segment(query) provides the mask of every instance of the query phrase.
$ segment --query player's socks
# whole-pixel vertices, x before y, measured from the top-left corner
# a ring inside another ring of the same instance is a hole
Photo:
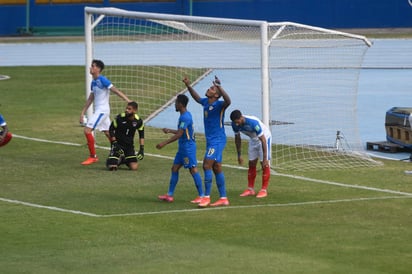
[[[227,197],[226,195],[225,180],[224,173],[222,172],[215,174],[216,180],[216,182],[219,193],[221,198],[223,197]]]
[[[204,195],[202,184],[202,180],[199,172],[198,172],[194,174],[192,174],[192,175],[196,188],[200,197],[203,197]]]
[[[179,173],[177,172],[173,172],[172,170],[171,175],[169,186],[168,194],[169,196],[173,196],[174,194],[175,188],[178,182],[179,177]]]
[[[249,166],[248,173],[248,188],[252,189],[254,188],[255,180],[257,172],[256,170],[256,166],[251,166],[250,168]]]
[[[86,134],[85,134],[87,141],[87,143],[90,154],[91,157],[95,157],[96,156],[95,141],[94,137],[92,133],[88,133]]]
[[[205,196],[210,196],[212,186],[212,182],[213,174],[211,169],[207,169],[209,170],[204,170],[204,174],[205,192]]]
[[[265,189],[265,191],[268,187],[270,176],[270,167],[268,166],[263,168],[262,179],[262,189]]]

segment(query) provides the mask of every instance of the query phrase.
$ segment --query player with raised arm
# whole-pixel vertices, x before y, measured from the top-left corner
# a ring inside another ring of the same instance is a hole
[[[195,134],[194,132],[193,121],[191,113],[187,111],[188,97],[182,94],[177,96],[175,103],[176,111],[180,113],[177,130],[167,128],[163,128],[163,132],[174,134],[170,138],[156,145],[156,149],[160,149],[169,144],[178,140],[178,150],[175,156],[171,171],[168,193],[167,194],[158,196],[160,200],[168,202],[173,202],[174,198],[174,191],[179,179],[179,171],[182,166],[190,171],[191,174],[198,192],[198,197],[190,202],[198,204],[204,196],[202,185],[202,180],[197,167]]]
[[[117,115],[110,125],[109,130],[111,145],[110,153],[107,160],[106,165],[109,170],[117,170],[118,166],[123,162],[128,166],[130,170],[137,170],[138,166],[138,160],[142,160],[144,157],[144,123],[137,113],[138,108],[138,104],[132,101],[128,103],[125,112]],[[137,130],[139,134],[139,142],[140,148],[138,153],[135,152],[134,139],[136,131]]]
[[[235,142],[238,158],[238,163],[243,164],[243,159],[241,155],[241,140],[240,133],[242,133],[249,137],[248,156],[249,160],[248,165],[248,188],[240,196],[242,197],[255,195],[254,187],[256,175],[257,174],[256,169],[258,159],[259,159],[262,167],[262,185],[261,189],[256,196],[258,198],[262,198],[267,196],[267,189],[269,184],[270,174],[271,144],[271,140],[272,138],[270,130],[265,126],[261,120],[254,116],[244,115],[238,110],[233,110],[230,116],[232,128],[235,134]]]
[[[203,106],[204,127],[206,139],[206,151],[204,157],[203,163],[205,190],[205,195],[198,205],[199,207],[216,206],[225,206],[229,205],[229,201],[227,197],[224,174],[222,170],[222,156],[226,143],[226,135],[224,127],[224,121],[225,111],[231,103],[230,97],[222,87],[219,79],[216,76],[211,87],[206,91],[205,98],[201,98],[199,94],[191,87],[189,79],[186,76],[183,81],[194,100]],[[213,173],[215,174],[215,178],[220,197],[217,201],[211,204],[210,201],[210,196],[212,185]],[[221,96],[224,100],[218,100]]]
[[[98,129],[104,133],[110,141],[109,129],[110,123],[110,103],[109,105],[110,92],[114,93],[127,102],[130,102],[129,98],[113,85],[110,80],[101,74],[104,68],[104,63],[100,60],[94,60],[92,62],[90,69],[90,74],[92,75],[91,90],[90,94],[81,112],[79,121],[82,125],[84,122],[84,116],[88,108],[94,103],[94,112],[92,117],[88,117],[87,123],[84,129],[84,133],[86,138],[90,156],[86,160],[82,162],[82,165],[89,165],[97,162],[98,158],[96,154],[95,143],[95,139],[92,132],[96,129]]]
[[[3,146],[5,146],[12,138],[12,136],[11,132],[9,132],[7,124],[3,116],[0,113],[0,147]]]

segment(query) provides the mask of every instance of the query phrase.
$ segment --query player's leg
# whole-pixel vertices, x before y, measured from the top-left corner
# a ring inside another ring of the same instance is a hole
[[[124,161],[130,170],[136,171],[138,168],[138,161],[135,150],[133,145],[129,146],[122,146],[122,147],[124,151]]]
[[[269,184],[270,176],[270,170],[271,150],[271,138],[269,135],[267,138],[266,136],[267,142],[267,158],[263,159],[263,151],[261,148],[259,154],[260,154],[259,159],[261,159],[262,173],[262,187],[256,197],[259,198],[263,198],[267,196],[267,189]],[[263,164],[263,160],[268,160],[269,165],[265,166]]]
[[[112,144],[111,147],[108,157],[106,161],[106,167],[111,171],[116,171],[118,168],[123,158],[124,159],[125,158],[124,151],[123,147],[120,144],[116,143],[116,145]]]
[[[242,197],[249,196],[253,196],[256,194],[254,190],[255,181],[257,174],[257,166],[259,155],[259,149],[260,143],[256,142],[251,139],[249,142],[248,149],[248,171],[247,175],[248,183],[248,187],[244,192],[239,195]]]
[[[9,132],[7,132],[6,135],[2,141],[1,143],[0,141],[0,147],[3,146],[4,146],[9,143],[12,138],[12,134]]]
[[[216,202],[211,204],[211,206],[225,206],[229,205],[229,201],[227,197],[224,173],[222,169],[223,153],[226,143],[221,143],[215,146],[216,155],[215,159],[216,159],[213,165],[213,170],[215,175],[216,183],[220,197]]]
[[[98,161],[98,158],[96,154],[95,141],[95,139],[93,135],[93,131],[98,128],[102,128],[101,127],[102,122],[104,122],[104,130],[108,130],[108,125],[106,128],[107,120],[109,120],[109,126],[110,124],[110,120],[107,114],[100,113],[96,113],[92,115],[92,116],[88,121],[84,129],[84,134],[86,138],[89,151],[89,158],[82,162],[83,165],[89,165],[94,163]]]
[[[182,167],[184,160],[182,156],[179,152],[177,152],[171,169],[171,174],[169,182],[169,186],[167,194],[163,195],[159,195],[157,199],[168,202],[173,202],[174,200],[174,195],[175,189],[179,179],[179,169]]]
[[[204,194],[202,184],[202,180],[200,174],[197,167],[196,150],[196,145],[192,146],[194,147],[186,148],[186,153],[188,161],[184,163],[184,168],[188,168],[191,174],[194,181],[194,183],[198,193],[198,195],[195,199],[190,202],[192,203],[199,204],[204,196]]]

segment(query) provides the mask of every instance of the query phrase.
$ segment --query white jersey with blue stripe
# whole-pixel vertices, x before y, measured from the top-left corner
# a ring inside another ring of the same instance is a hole
[[[110,113],[110,107],[109,103],[110,95],[110,88],[113,86],[110,80],[109,80],[105,77],[101,75],[91,81],[91,91],[94,95],[94,111],[97,113]]]
[[[235,134],[239,133],[240,132],[251,138],[253,140],[257,140],[264,134],[267,140],[271,137],[271,133],[267,126],[262,123],[259,118],[255,117],[256,116],[242,115],[245,119],[245,123],[242,125],[236,125],[233,121],[232,124],[232,128]]]

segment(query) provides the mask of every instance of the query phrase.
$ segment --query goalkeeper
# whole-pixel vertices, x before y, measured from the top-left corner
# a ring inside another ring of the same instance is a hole
[[[137,115],[138,105],[136,102],[128,102],[125,112],[117,115],[110,125],[109,132],[111,140],[111,148],[110,153],[106,162],[106,165],[109,170],[116,170],[120,164],[124,163],[128,166],[130,170],[137,170],[138,166],[138,160],[142,160],[144,157],[144,124],[142,119]],[[136,131],[138,131],[140,148],[138,153],[135,152],[134,139]]]

